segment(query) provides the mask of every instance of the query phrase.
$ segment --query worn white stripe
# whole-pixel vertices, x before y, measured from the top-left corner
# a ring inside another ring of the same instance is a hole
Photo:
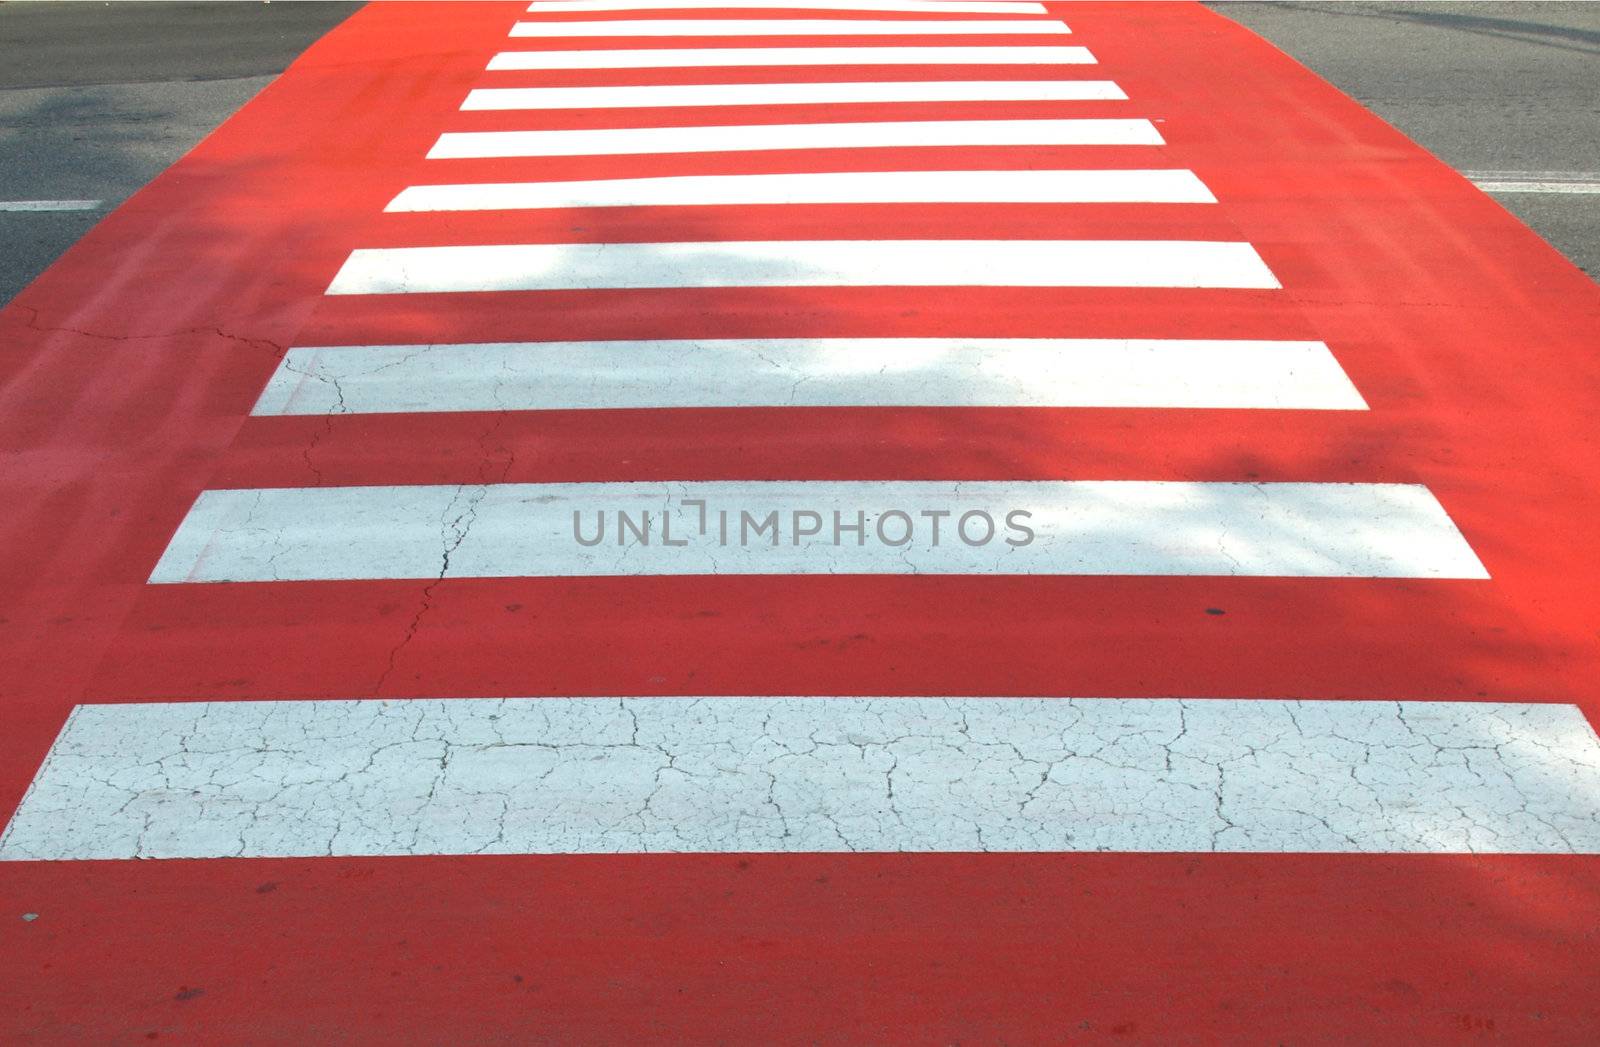
[[[411,578],[745,574],[1040,574],[1484,578],[1483,567],[1427,488],[1400,484],[1240,483],[1101,481],[699,481],[245,489],[207,490],[196,501],[149,578],[155,583]],[[639,542],[617,517],[622,512],[638,527],[649,518],[650,542]]]
[[[1071,46],[934,46],[926,47],[842,47],[580,50],[502,52],[494,56],[487,68],[492,71],[649,68],[894,65],[1010,65],[1095,64],[1095,59],[1087,48]]]
[[[913,20],[745,19],[711,20],[671,19],[667,20],[629,20],[517,22],[509,35],[520,38],[632,37],[822,36],[827,35],[867,36],[978,35],[1057,35],[1070,33],[1069,27],[1058,21],[990,19],[986,20]]]
[[[278,701],[89,705],[74,709],[0,842],[0,860],[665,852],[867,852],[1600,853],[1600,745],[1578,708],[1565,704],[1440,702],[1029,698],[663,697]]]
[[[648,10],[853,10],[915,13],[1048,14],[1043,4],[1024,0],[536,0],[527,7],[527,12],[552,14],[561,13]]]
[[[649,288],[838,286],[963,286],[1276,288],[1279,284],[1249,243],[1186,241],[882,240],[878,241],[763,241],[498,245],[353,250],[326,292],[331,295]]]
[[[603,87],[484,88],[471,90],[461,108],[468,111],[538,110],[818,104],[856,104],[879,103],[1125,100],[1126,96],[1114,82],[1101,80],[1011,80],[987,81],[839,82],[819,83],[676,85]]]
[[[104,204],[102,200],[61,200],[22,200],[0,201],[0,212],[51,212],[97,210]]]
[[[1588,182],[1484,180],[1474,180],[1474,184],[1484,191],[1492,193],[1524,193],[1589,195],[1600,194],[1600,181]]]
[[[1023,339],[773,339],[303,347],[289,350],[254,408],[256,415],[642,408],[826,406],[981,406],[1363,410],[1366,404],[1322,342]]]
[[[649,154],[867,148],[1001,146],[1163,145],[1163,139],[1150,121],[1142,119],[1063,119],[1043,120],[925,121],[669,127],[526,131],[449,132],[442,134],[428,154],[428,159]]]
[[[905,171],[666,177],[565,182],[484,183],[415,186],[405,189],[386,206],[387,211],[458,211],[512,209],[583,209],[596,207],[937,203],[1216,203],[1208,188],[1189,170],[1143,170]]]
[[[1482,190],[1492,193],[1524,193],[1589,195],[1600,194],[1600,172],[1519,170],[1515,171],[1487,171],[1470,170],[1461,172]]]

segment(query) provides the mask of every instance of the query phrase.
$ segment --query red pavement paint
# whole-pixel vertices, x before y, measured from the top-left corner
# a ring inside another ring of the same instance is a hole
[[[1543,857],[1066,855],[1060,857],[763,855],[127,862],[25,867],[12,871],[6,899],[40,914],[7,937],[26,941],[27,993],[7,1010],[8,1025],[42,1031],[36,1042],[92,1042],[279,1043],[1007,1042],[1592,1044],[1600,1014],[1583,959],[1600,913],[1588,860]]]
[[[163,699],[628,693],[942,693],[1446,698],[1574,701],[1600,723],[1600,653],[1596,335],[1600,290],[1466,181],[1263,42],[1198,6],[1055,6],[1100,61],[1071,75],[1116,80],[1129,102],[1002,106],[1005,116],[1123,116],[1156,119],[1169,147],[1015,150],[995,166],[1178,166],[1192,168],[1221,200],[1215,207],[1067,207],[1041,221],[1008,207],[760,208],[581,216],[381,215],[406,184],[748,171],[940,169],[994,163],[987,150],[946,149],[547,160],[423,161],[442,130],[694,123],[706,112],[459,114],[471,86],[735,81],[722,70],[486,74],[493,53],[539,45],[505,37],[523,4],[372,6],[318,44],[242,113],[115,213],[0,315],[1,522],[0,808],[9,814],[74,702]],[[1073,855],[798,856],[43,863],[0,864],[1,1041],[378,1042],[705,1040],[1141,1040],[1161,1042],[1596,1042],[1600,858]],[[217,486],[739,477],[1393,480],[1428,484],[1494,576],[1486,583],[1267,579],[594,579],[145,587],[144,579],[197,492]],[[1323,338],[1373,409],[1363,414],[1010,410],[711,411],[246,419],[249,408],[287,345],[549,338],[953,335]],[[1253,242],[1285,286],[1282,292],[829,289],[320,297],[351,248],[403,244],[750,236],[1099,236],[1116,227],[1128,236],[1213,235]],[[993,106],[740,109],[721,122],[995,116]]]

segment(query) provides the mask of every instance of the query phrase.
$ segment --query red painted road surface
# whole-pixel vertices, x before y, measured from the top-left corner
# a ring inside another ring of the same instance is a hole
[[[461,112],[472,87],[1043,78],[1038,66],[485,71],[503,49],[1033,43],[1038,37],[509,39],[525,4],[371,5],[317,44],[243,111],[100,225],[0,315],[0,593],[0,813],[10,817],[75,704],[198,700],[629,695],[964,695],[1572,702],[1600,724],[1599,288],[1467,181],[1266,43],[1197,5],[1049,4],[1099,64],[1066,67],[1071,78],[1115,80],[1127,101],[903,103],[686,109]],[[0,1043],[875,1042],[1600,1043],[1600,858],[1592,854],[926,853],[440,856],[3,862],[0,866]],[[501,578],[150,585],[146,579],[203,489],[681,479],[1317,481],[1426,484],[1488,570],[1491,579],[913,576]],[[1311,411],[845,407],[248,416],[287,347],[549,340],[947,336],[1324,340],[1371,410]],[[1282,290],[845,287],[323,295],[353,249],[507,243],[1013,238],[1242,240],[1256,246]],[[1153,160],[1200,176],[1218,204],[841,204],[384,214],[407,185],[740,173],[1146,167]],[[1166,146],[950,147],[502,159],[425,160],[441,132],[913,119],[1070,118],[1151,119]]]

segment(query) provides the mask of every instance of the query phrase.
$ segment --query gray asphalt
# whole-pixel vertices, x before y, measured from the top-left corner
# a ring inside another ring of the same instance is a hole
[[[8,3],[0,4],[0,200],[102,200],[104,206],[92,211],[0,212],[0,303],[8,301],[110,210],[166,168],[269,83],[311,43],[360,6],[354,3]]]
[[[1537,2],[1377,3],[1286,0],[1222,1],[1207,5],[1258,33],[1365,105],[1434,154],[1463,172],[1554,172],[1586,174],[1600,183],[1600,2]],[[1588,273],[1600,280],[1600,194],[1505,194],[1495,198]]]
[[[305,47],[361,5],[353,3],[0,3],[0,200],[101,199],[102,209],[80,212],[0,213],[0,302],[8,301],[108,211],[178,158],[281,72]],[[1504,2],[1412,3],[1302,2],[1213,2],[1212,7],[1264,36],[1359,100],[1440,157],[1463,171],[1600,172],[1600,3]],[[1600,195],[1518,195],[1498,199],[1586,271],[1600,278]]]

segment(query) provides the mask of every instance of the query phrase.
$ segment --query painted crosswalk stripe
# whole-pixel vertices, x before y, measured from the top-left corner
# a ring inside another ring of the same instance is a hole
[[[871,241],[749,241],[658,243],[534,244],[366,249],[353,250],[327,290],[329,295],[719,287],[948,286],[1272,288],[1280,285],[1250,244],[1230,241],[956,240]]]
[[[1044,120],[907,121],[760,125],[727,125],[564,130],[445,132],[427,154],[429,159],[446,159],[625,155],[788,150],[942,147],[1125,145],[1163,145],[1163,139],[1150,121],[1142,119],[1082,119]]]
[[[995,81],[830,82],[826,83],[671,85],[592,87],[483,88],[471,90],[461,108],[468,111],[591,109],[817,104],[829,105],[881,103],[1126,100],[1126,94],[1113,82],[1101,80],[1011,80]]]
[[[82,705],[74,709],[0,842],[0,860],[671,852],[867,852],[1600,853],[1600,741],[1574,705],[1494,702],[719,696],[715,697],[338,700]]]
[[[150,576],[153,583],[344,580],[410,578],[759,574],[949,574],[1484,578],[1484,569],[1431,492],[1417,485],[1385,484],[1092,481],[699,481],[218,489],[201,493]]]
[[[670,19],[666,20],[630,20],[518,22],[509,35],[519,38],[633,37],[821,36],[828,35],[862,36],[983,35],[1059,35],[1071,32],[1062,22],[1039,20],[899,20],[759,19],[715,20]]]
[[[907,171],[663,177],[560,182],[482,183],[413,186],[402,191],[384,209],[391,212],[526,209],[578,209],[599,207],[939,203],[1216,203],[1214,195],[1188,170],[1139,170]]]
[[[1058,46],[988,46],[739,48],[518,51],[496,53],[487,68],[492,71],[651,68],[890,65],[1076,65],[1096,63],[1087,47]]]
[[[1000,406],[1364,410],[1366,404],[1322,342],[1023,339],[764,339],[302,347],[289,350],[253,410],[256,415],[534,410],[816,406]]]
[[[531,13],[604,12],[642,10],[688,10],[701,9],[734,10],[850,10],[921,13],[1047,14],[1044,4],[1025,0],[652,0],[534,0],[526,9]]]

